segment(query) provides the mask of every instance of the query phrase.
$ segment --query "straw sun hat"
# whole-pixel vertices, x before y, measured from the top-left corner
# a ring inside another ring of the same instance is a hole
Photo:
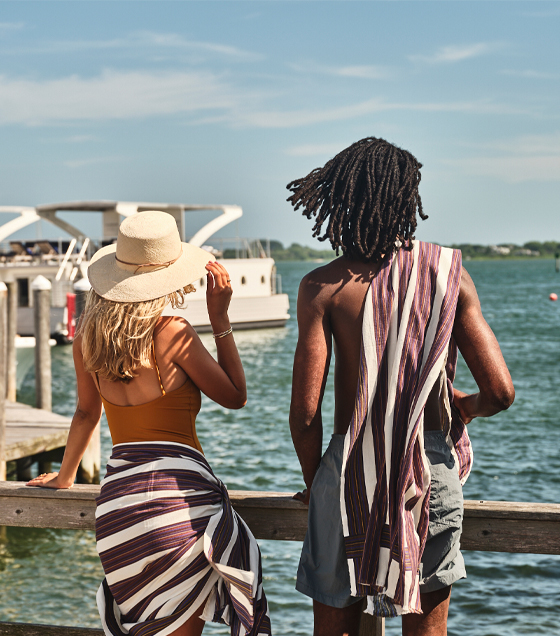
[[[205,264],[216,259],[209,252],[181,241],[175,220],[171,215],[160,211],[145,211],[126,218],[120,225],[116,244],[106,246],[95,253],[90,262],[88,269],[88,278],[93,289],[102,297],[117,302],[137,302],[150,300],[167,295],[206,275]]]

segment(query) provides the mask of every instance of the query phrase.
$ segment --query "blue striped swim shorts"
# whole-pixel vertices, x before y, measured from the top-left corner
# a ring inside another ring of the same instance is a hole
[[[340,512],[340,479],[344,441],[344,435],[333,435],[321,462],[311,488],[308,528],[297,573],[296,590],[325,605],[340,608],[346,607],[362,599],[350,596],[350,582]],[[424,593],[444,588],[466,576],[464,561],[459,548],[463,514],[463,496],[455,461],[441,431],[425,431],[424,436],[425,451],[431,466],[431,486],[428,535],[420,567],[420,590]]]

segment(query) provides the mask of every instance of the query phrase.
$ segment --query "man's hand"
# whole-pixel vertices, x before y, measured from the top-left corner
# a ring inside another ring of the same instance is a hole
[[[310,489],[306,488],[301,492],[297,492],[293,497],[293,499],[297,500],[305,504],[305,505],[309,505],[310,493]]]
[[[453,387],[453,405],[457,411],[460,417],[464,424],[469,424],[474,418],[470,415],[468,410],[469,398],[473,398],[475,396],[471,396]]]

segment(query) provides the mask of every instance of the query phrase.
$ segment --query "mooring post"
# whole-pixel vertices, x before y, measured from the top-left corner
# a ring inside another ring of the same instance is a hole
[[[77,474],[76,482],[83,484],[98,484],[100,480],[101,447],[100,438],[100,424],[98,424],[89,443],[80,463]]]
[[[74,283],[74,291],[76,295],[75,317],[76,323],[76,329],[79,322],[79,319],[85,307],[88,292],[92,288],[87,278],[83,278]]]
[[[7,365],[6,396],[9,401],[16,402],[17,372],[16,343],[17,327],[17,309],[18,305],[17,288],[17,282],[14,280],[6,283],[7,289],[7,356],[6,354]]]
[[[7,326],[7,288],[4,282],[0,282],[0,481],[6,481],[5,442],[6,418],[5,406],[6,398],[6,368]]]
[[[40,274],[34,280],[31,285],[34,307],[35,356],[36,400],[36,408],[52,411],[52,389],[51,354],[49,341],[50,337],[50,325],[51,285],[50,281]]]

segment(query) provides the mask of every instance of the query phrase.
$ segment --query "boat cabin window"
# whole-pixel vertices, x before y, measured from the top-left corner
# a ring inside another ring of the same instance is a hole
[[[246,279],[243,275],[241,279],[241,284],[244,285],[246,284]]]
[[[261,284],[265,284],[266,280],[265,282],[265,276],[263,276],[265,275],[261,276]]]
[[[29,307],[29,278],[21,278],[17,280],[18,306],[23,307]]]

